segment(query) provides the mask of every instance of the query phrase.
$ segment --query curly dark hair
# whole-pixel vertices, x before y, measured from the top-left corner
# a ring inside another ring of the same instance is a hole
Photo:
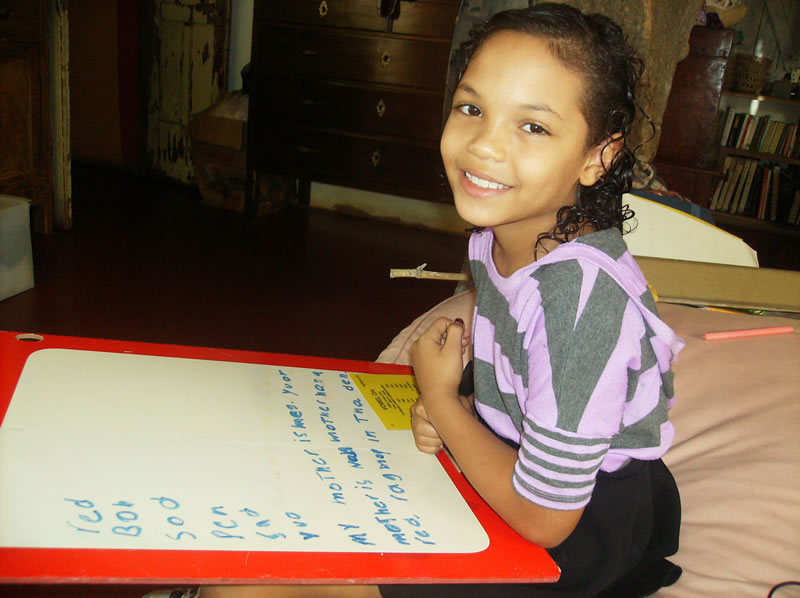
[[[584,83],[584,95],[581,110],[589,129],[586,144],[586,150],[605,142],[604,150],[614,142],[616,152],[604,175],[594,184],[587,187],[579,184],[576,203],[559,208],[555,228],[538,236],[536,247],[545,239],[566,243],[588,223],[597,231],[616,227],[623,233],[623,223],[635,216],[628,206],[622,204],[622,195],[631,189],[636,158],[628,140],[638,109],[652,126],[652,122],[636,102],[636,89],[644,69],[644,63],[627,41],[621,27],[607,16],[599,14],[585,14],[568,5],[555,3],[540,3],[525,9],[509,10],[497,13],[471,30],[469,39],[461,47],[464,66],[461,76],[468,66],[470,59],[490,36],[501,31],[515,31],[546,40],[553,55],[568,69],[579,74]]]

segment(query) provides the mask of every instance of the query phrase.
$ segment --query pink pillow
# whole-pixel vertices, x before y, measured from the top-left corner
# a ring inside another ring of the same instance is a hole
[[[443,301],[416,319],[399,333],[381,353],[377,358],[376,362],[410,365],[410,349],[419,336],[439,317],[446,317],[451,319],[460,318],[464,321],[466,330],[471,332],[476,290],[472,289],[453,296]],[[472,349],[470,345],[464,355],[465,365],[472,357]]]

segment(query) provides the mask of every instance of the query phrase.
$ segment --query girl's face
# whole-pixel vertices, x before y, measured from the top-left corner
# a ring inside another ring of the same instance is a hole
[[[532,250],[538,234],[552,230],[556,222],[556,212],[561,206],[574,204],[577,184],[592,185],[602,173],[599,158],[599,148],[586,149],[588,126],[581,112],[583,86],[578,74],[568,70],[552,55],[545,42],[536,37],[516,32],[504,31],[491,35],[473,57],[453,97],[453,107],[441,139],[441,153],[459,215],[474,226],[494,226],[496,238],[512,233],[518,238],[526,238]]]

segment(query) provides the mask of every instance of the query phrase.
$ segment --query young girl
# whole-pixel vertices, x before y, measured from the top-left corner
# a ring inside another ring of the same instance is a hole
[[[569,6],[538,4],[529,9],[499,13],[473,33],[467,68],[458,85],[440,148],[459,214],[477,227],[470,241],[469,257],[477,294],[472,335],[474,361],[467,371],[461,394],[473,392],[476,418],[459,397],[462,325],[441,318],[416,342],[411,355],[421,397],[413,410],[413,428],[418,448],[433,453],[446,444],[473,486],[501,517],[522,536],[547,548],[563,572],[555,586],[495,588],[496,594],[475,591],[480,596],[645,596],[676,580],[681,570],[663,558],[676,552],[681,508],[674,480],[660,459],[672,442],[673,430],[666,414],[674,393],[670,365],[683,344],[659,318],[645,280],[621,238],[622,224],[631,215],[621,206],[621,195],[630,188],[634,159],[626,138],[635,117],[635,88],[642,67],[617,25],[601,15],[586,16]]]
[[[417,447],[433,454],[446,444],[469,481],[485,500],[520,535],[547,548],[563,572],[557,584],[447,585],[305,588],[239,588],[240,595],[308,595],[392,597],[645,596],[677,580],[681,570],[663,558],[676,552],[680,520],[679,496],[673,478],[660,459],[672,441],[673,429],[666,415],[674,394],[670,365],[683,344],[659,318],[645,280],[621,238],[622,223],[632,215],[621,204],[621,195],[630,188],[634,158],[626,140],[636,112],[635,90],[642,66],[616,24],[602,15],[587,16],[564,4],[537,4],[530,8],[499,13],[473,31],[467,50],[467,66],[458,84],[440,148],[459,214],[476,227],[468,249],[477,293],[472,334],[474,360],[462,374],[463,322],[440,319],[413,345],[412,360],[421,395],[411,414]],[[202,597],[234,595],[232,588],[203,589]]]

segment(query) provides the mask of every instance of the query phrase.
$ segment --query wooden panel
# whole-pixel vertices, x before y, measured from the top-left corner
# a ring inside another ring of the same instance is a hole
[[[38,41],[41,36],[39,15],[40,5],[38,1],[26,0],[0,0],[0,38],[8,38],[20,41]]]
[[[392,32],[399,34],[407,34],[443,38],[449,40],[453,37],[455,26],[455,15],[459,2],[444,2],[438,3],[426,2],[418,1],[400,2],[400,15],[392,24]]]
[[[120,74],[117,2],[98,3],[93,0],[72,0],[69,9],[69,45],[71,70],[69,84],[71,88],[70,103],[71,120],[70,139],[72,157],[77,161],[104,164],[122,164],[120,97]]]
[[[188,131],[190,117],[210,107],[219,97],[225,87],[230,0],[196,0],[179,3],[166,0],[150,0],[155,17],[143,34],[152,36],[145,51],[148,55],[149,85],[147,148],[148,165],[154,173],[185,183],[194,182],[194,173]]]
[[[328,84],[314,80],[278,79],[264,76],[259,84],[267,88],[271,86],[281,90],[280,94],[268,94],[268,100],[261,110],[254,111],[253,116],[256,120],[272,120],[278,118],[282,121],[323,128],[354,131],[366,134],[407,137],[411,131],[420,139],[438,142],[441,125],[443,93],[407,91],[381,86],[357,86],[345,84]]]
[[[718,171],[700,169],[664,163],[654,162],[658,176],[664,180],[669,190],[678,192],[683,197],[701,206],[708,207],[720,176]]]
[[[385,31],[387,26],[387,19],[378,14],[376,3],[359,0],[332,0],[323,2],[322,0],[296,0],[288,1],[276,0],[278,1],[256,2],[256,20],[262,19],[277,22],[336,27],[345,27],[376,31]]]
[[[256,18],[278,22],[320,26],[338,27],[376,31],[386,31],[390,26],[393,33],[415,35],[439,38],[451,38],[455,25],[453,5],[458,2],[403,1],[399,3],[398,17],[389,23],[388,18],[379,16],[376,3],[362,0],[337,0],[325,1],[324,6],[322,0],[294,0],[290,2],[282,1],[259,3],[262,9]]]
[[[278,69],[282,72],[311,77],[316,76],[347,81],[359,81],[408,86],[436,90],[442,89],[445,80],[450,48],[449,42],[411,40],[382,35],[369,35],[318,30],[301,30],[293,28],[271,27],[261,31],[258,60],[264,69]]]
[[[432,144],[425,145],[396,142],[384,139],[349,136],[288,127],[276,130],[270,123],[256,123],[253,130],[254,135],[263,139],[270,139],[270,143],[256,159],[254,166],[275,173],[291,175],[305,175],[314,180],[396,194],[407,193],[420,198],[443,201],[449,196],[438,147]]]
[[[215,44],[215,24],[196,24],[192,29],[191,46],[192,65],[191,74],[191,95],[189,107],[190,114],[196,114],[210,106],[216,101],[220,94],[219,84],[216,80],[222,74],[214,69],[214,61],[210,59],[210,50]]]
[[[182,22],[164,20],[161,25],[161,37],[160,74],[161,82],[160,97],[160,120],[172,123],[179,123],[185,121],[188,116],[189,91],[185,90],[189,73],[184,66],[184,58],[185,52],[191,45],[191,29],[186,37],[188,27]]]
[[[0,31],[0,148],[0,193],[20,196],[30,199],[33,207],[32,216],[34,230],[41,232],[52,232],[52,152],[49,98],[49,55],[45,32],[47,4],[45,0],[0,0],[0,22],[9,28]]]
[[[4,57],[0,54],[0,129],[3,139],[0,145],[0,180],[6,180],[32,176],[34,164],[34,139],[32,118],[35,102],[33,97],[34,85],[32,78],[37,75],[38,70],[32,57]]]

